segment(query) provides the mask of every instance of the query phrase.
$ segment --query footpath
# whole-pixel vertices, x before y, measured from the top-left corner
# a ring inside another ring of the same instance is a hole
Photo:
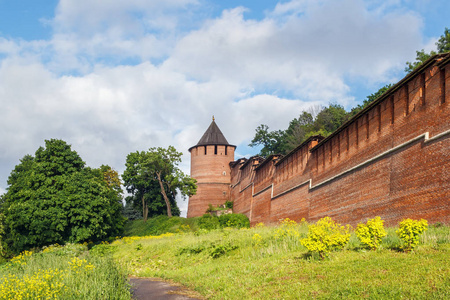
[[[160,280],[155,278],[148,278],[130,277],[129,280],[132,287],[133,299],[140,300],[153,300],[157,299],[168,300],[200,300],[200,298],[196,298],[192,296],[193,292],[191,292],[183,287],[171,284]]]

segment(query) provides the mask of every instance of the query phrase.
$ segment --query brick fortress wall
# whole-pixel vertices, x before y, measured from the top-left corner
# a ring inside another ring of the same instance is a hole
[[[394,86],[386,93],[324,140],[319,137],[310,138],[284,157],[271,156],[263,160],[259,157],[238,160],[230,163],[231,178],[230,199],[234,201],[234,212],[247,214],[252,224],[260,222],[273,223],[287,217],[296,220],[303,218],[313,222],[327,215],[342,223],[356,224],[378,215],[390,226],[405,218],[423,218],[432,223],[437,222],[449,223],[450,219],[450,105],[450,53],[433,57]]]

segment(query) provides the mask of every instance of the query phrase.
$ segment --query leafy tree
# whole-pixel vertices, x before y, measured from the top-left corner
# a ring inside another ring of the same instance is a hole
[[[257,127],[255,135],[249,146],[254,147],[260,145],[264,147],[260,150],[260,155],[265,157],[271,154],[285,154],[293,149],[308,138],[314,135],[321,135],[326,137],[343,124],[348,118],[347,112],[345,110],[341,105],[335,104],[330,104],[329,106],[322,109],[317,115],[315,120],[310,112],[304,112],[297,118],[292,120],[286,130],[269,131],[269,126],[262,124]]]
[[[26,155],[14,169],[8,179],[8,186],[7,191],[2,198],[1,211],[4,215],[4,232],[2,236],[2,243],[13,252],[17,252],[34,247],[39,247],[56,243],[75,242],[103,239],[109,236],[119,234],[123,224],[123,219],[121,215],[121,191],[115,186],[110,185],[105,179],[105,174],[113,172],[110,167],[104,166],[100,169],[94,169],[88,168],[77,153],[65,142],[61,140],[54,139],[45,141],[45,148],[41,147],[36,151],[35,156]]]
[[[166,149],[161,147],[155,148],[151,148],[146,152],[144,151],[131,153],[127,156],[126,169],[123,175],[124,184],[127,190],[132,196],[127,198],[128,201],[141,202],[144,221],[148,219],[149,209],[152,215],[160,213],[164,202],[166,210],[168,216],[172,217],[172,208],[179,214],[179,210],[176,205],[175,198],[178,190],[183,197],[195,195],[196,189],[196,181],[183,173],[177,166],[181,161],[181,153],[177,151],[172,145]]]
[[[430,53],[426,53],[424,49],[420,50],[421,51],[416,51],[416,60],[413,62],[406,62],[407,67],[405,68],[405,72],[409,73],[414,70],[418,67],[424,62],[432,56],[436,54],[449,52],[450,50],[450,30],[447,28],[445,28],[444,33],[435,44],[436,44],[437,48],[437,52],[432,50]]]
[[[301,115],[297,118],[291,121],[288,128],[285,133],[285,140],[286,144],[285,147],[287,153],[293,149],[303,142],[307,138],[308,134],[312,131],[312,127],[314,123],[314,119],[311,113],[303,111]]]
[[[260,152],[260,155],[265,157],[271,154],[278,154],[278,153],[282,154],[285,152],[284,148],[285,142],[284,144],[284,139],[285,135],[284,131],[278,130],[269,132],[269,127],[264,124],[260,124],[256,129],[255,137],[254,137],[249,145],[251,147],[255,147],[261,144],[263,147]]]
[[[324,130],[328,135],[334,131],[338,128],[348,119],[346,110],[341,105],[337,104],[331,104],[322,110],[317,116],[314,122],[313,130],[317,131]]]
[[[357,114],[361,111],[371,103],[385,93],[388,89],[392,87],[392,84],[387,84],[379,89],[378,91],[366,97],[366,98],[361,105],[358,105],[351,110],[348,115],[349,118],[352,117]]]

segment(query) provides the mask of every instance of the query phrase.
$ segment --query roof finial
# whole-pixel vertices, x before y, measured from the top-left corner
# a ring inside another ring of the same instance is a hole
[[[212,119],[214,122],[215,120],[214,115],[213,114]]]

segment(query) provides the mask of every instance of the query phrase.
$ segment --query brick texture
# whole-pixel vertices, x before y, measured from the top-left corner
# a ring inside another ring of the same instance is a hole
[[[324,140],[309,140],[284,157],[270,157],[265,160],[255,157],[234,161],[234,147],[228,156],[196,154],[191,153],[191,175],[199,180],[199,193],[190,199],[188,217],[200,214],[212,197],[222,204],[226,198],[234,201],[234,212],[246,214],[253,225],[259,222],[274,223],[287,217],[299,221],[302,217],[312,222],[328,215],[340,222],[355,225],[377,215],[385,220],[387,225],[393,225],[405,218],[425,218],[431,223],[437,222],[450,223],[450,54],[435,57],[427,64],[402,80],[367,108]],[[220,189],[216,182],[229,183],[226,197],[220,198]],[[226,170],[227,176],[217,176],[222,170]]]

